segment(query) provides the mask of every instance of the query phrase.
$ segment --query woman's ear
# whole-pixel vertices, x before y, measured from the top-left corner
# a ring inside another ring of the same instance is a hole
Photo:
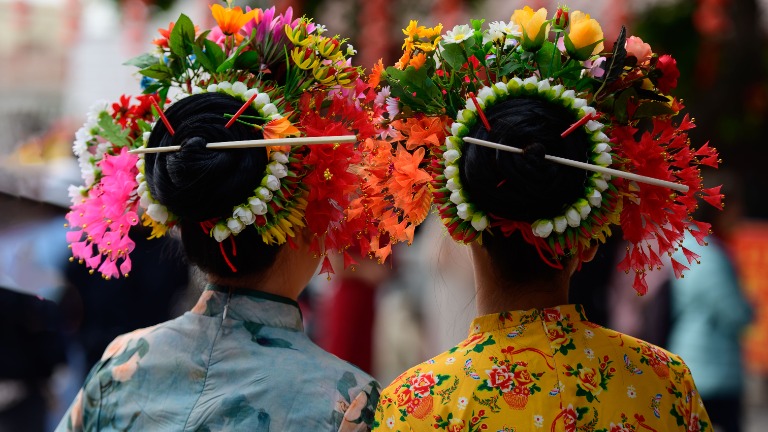
[[[581,251],[579,256],[579,260],[584,263],[592,261],[596,255],[599,246],[597,243],[593,243],[590,247],[585,249]]]

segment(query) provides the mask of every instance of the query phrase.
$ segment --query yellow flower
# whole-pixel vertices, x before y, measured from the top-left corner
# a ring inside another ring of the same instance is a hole
[[[144,212],[141,217],[142,224],[145,226],[151,226],[152,230],[149,239],[159,238],[165,235],[168,229],[168,227],[164,224],[157,222]]]
[[[221,30],[226,35],[233,35],[238,33],[244,24],[254,18],[258,19],[258,10],[256,9],[244,14],[240,7],[230,8],[225,8],[219,4],[215,4],[210,6],[211,11],[213,16]]]
[[[522,47],[527,51],[537,51],[543,44],[549,32],[549,23],[547,20],[547,9],[541,8],[535,12],[528,5],[521,9],[516,10],[511,17],[511,21],[520,26],[523,32]]]
[[[406,28],[402,30],[405,35],[412,40],[415,36],[416,37],[420,36],[421,32],[426,29],[424,26],[418,26],[418,20],[410,20],[409,24]]]
[[[565,46],[570,56],[578,60],[585,60],[595,54],[602,52],[604,46],[602,42],[604,39],[603,32],[599,23],[595,20],[591,18],[589,14],[585,14],[579,11],[573,11],[570,16],[570,30],[565,39]]]

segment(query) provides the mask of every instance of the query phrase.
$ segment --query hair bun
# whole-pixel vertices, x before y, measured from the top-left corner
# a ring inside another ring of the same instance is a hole
[[[538,142],[533,142],[523,147],[523,154],[527,162],[532,165],[539,165],[545,161],[546,147],[542,144]]]
[[[214,92],[189,96],[173,104],[165,113],[177,132],[171,137],[161,122],[156,124],[149,141],[150,146],[180,145],[180,151],[146,156],[147,180],[154,197],[180,218],[195,221],[202,221],[217,217],[230,217],[233,207],[246,201],[258,185],[268,162],[265,150],[261,148],[243,149],[213,150],[206,147],[207,143],[227,141],[261,139],[261,133],[251,126],[237,123],[226,129],[227,118],[223,114],[234,114],[242,105],[242,101],[227,95]],[[250,106],[244,113],[248,115],[259,115]]]

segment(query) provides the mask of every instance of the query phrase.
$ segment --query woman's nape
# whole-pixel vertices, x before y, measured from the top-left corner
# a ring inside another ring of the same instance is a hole
[[[588,152],[587,138],[582,130],[563,138],[559,135],[577,119],[566,110],[548,101],[530,98],[519,98],[504,102],[489,109],[487,114],[492,127],[489,132],[480,125],[473,131],[472,136],[526,149],[526,154],[518,155],[498,152],[477,146],[467,146],[462,174],[471,202],[489,213],[504,219],[531,222],[539,218],[552,217],[582,193],[586,176],[584,171],[544,161],[544,154],[554,155],[576,160],[586,160]],[[568,289],[571,276],[582,263],[591,260],[596,253],[597,245],[584,249],[580,255],[562,258],[557,263],[563,268],[556,268],[542,261],[535,247],[523,240],[519,233],[506,236],[497,228],[483,236],[482,244],[474,242],[470,246],[474,269],[478,311],[481,315],[511,310],[539,309],[568,303]]]

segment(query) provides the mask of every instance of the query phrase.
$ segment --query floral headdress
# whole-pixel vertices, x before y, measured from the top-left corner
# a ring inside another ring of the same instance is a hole
[[[623,27],[611,52],[604,52],[603,32],[598,22],[586,14],[560,6],[551,19],[544,7],[536,11],[527,6],[514,12],[509,22],[493,22],[486,26],[481,19],[457,26],[440,36],[441,26],[429,29],[413,21],[405,31],[404,54],[394,67],[381,68],[373,79],[389,115],[379,119],[383,129],[398,130],[398,123],[440,121],[443,126],[420,142],[408,141],[409,150],[428,154],[416,171],[432,176],[431,188],[434,202],[451,236],[459,242],[481,241],[483,233],[494,227],[506,236],[519,231],[524,239],[535,246],[544,260],[557,268],[559,256],[577,255],[594,240],[604,242],[612,224],[619,224],[630,245],[619,268],[636,273],[634,287],[640,295],[646,293],[645,270],[662,267],[661,255],[682,247],[689,264],[699,257],[681,245],[686,230],[703,244],[710,226],[691,217],[699,198],[721,209],[720,188],[702,189],[700,165],[718,167],[718,153],[706,144],[693,150],[686,132],[695,126],[687,115],[676,125],[672,120],[683,108],[681,101],[669,95],[679,76],[673,57],[656,54],[638,37],[627,37]],[[497,218],[476,207],[460,182],[459,166],[471,127],[489,127],[483,111],[502,101],[516,97],[537,98],[565,107],[577,120],[562,136],[582,128],[590,143],[590,174],[585,182],[583,196],[574,202],[564,203],[560,212],[531,223]],[[672,258],[673,270],[678,278],[687,267]],[[673,189],[645,183],[643,179],[656,179],[655,183],[673,185]],[[634,173],[637,180],[630,180],[622,173]]]
[[[360,71],[348,59],[355,51],[343,38],[324,36],[325,28],[305,18],[293,19],[290,7],[283,15],[273,9],[245,9],[215,4],[210,7],[218,26],[201,31],[183,14],[166,29],[161,29],[154,51],[129,60],[127,64],[137,66],[142,77],[142,96],[123,96],[117,105],[97,104],[78,133],[74,148],[83,172],[84,186],[70,188],[73,205],[67,217],[71,229],[67,237],[75,259],[100,272],[106,279],[128,274],[132,266],[129,254],[135,245],[128,235],[129,228],[141,222],[152,227],[151,237],[160,237],[179,220],[151,196],[145,180],[143,156],[134,153],[144,147],[154,123],[162,118],[169,133],[173,134],[173,127],[162,115],[161,106],[195,93],[222,92],[243,100],[243,110],[221,115],[261,130],[265,140],[301,136],[356,135],[362,141],[376,132],[356,90],[367,86],[359,79]],[[266,244],[290,243],[296,228],[308,226],[315,235],[311,248],[319,254],[350,247],[352,235],[345,232],[345,211],[359,190],[360,179],[352,167],[363,158],[352,142],[299,147],[275,146],[267,148],[270,160],[260,186],[227,216],[200,223],[202,229],[218,242],[227,263],[225,240],[245,229],[257,229]],[[258,117],[240,115],[247,105],[256,109]],[[326,258],[324,271],[333,272]]]

